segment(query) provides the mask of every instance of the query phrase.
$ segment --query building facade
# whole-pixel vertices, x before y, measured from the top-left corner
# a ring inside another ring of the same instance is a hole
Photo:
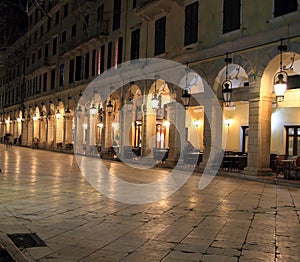
[[[204,152],[202,166],[206,163],[213,142],[212,133],[214,128],[221,128],[223,150],[247,154],[247,166],[243,172],[253,175],[270,174],[270,154],[300,155],[300,34],[300,3],[296,0],[285,1],[281,0],[252,1],[230,0],[197,1],[193,0],[121,0],[64,1],[50,0],[29,9],[27,31],[0,53],[6,59],[0,70],[0,138],[3,143],[5,134],[10,133],[18,145],[72,152],[75,140],[78,153],[89,154],[100,152],[104,156],[109,156],[112,148],[122,157],[142,156],[151,158],[157,150],[168,150],[168,161],[176,163],[184,142],[189,141],[193,148]],[[97,93],[83,106],[78,104],[88,85],[107,70],[117,69],[124,62],[143,58],[157,58],[175,61],[191,69],[188,90],[193,96],[186,111],[177,110],[177,104],[181,103],[182,89],[160,77],[164,74],[158,71],[156,79],[144,81],[131,81],[112,93],[104,101]],[[204,86],[209,86],[217,98],[222,109],[223,122],[213,126],[207,120],[207,107],[200,103]],[[282,98],[274,93],[274,78],[279,71],[287,72],[288,88]],[[224,80],[229,80],[232,85],[230,100],[224,103]],[[158,105],[155,111],[150,107],[154,96],[158,96]],[[130,114],[122,114],[122,108],[130,103]],[[127,131],[122,126],[123,122],[131,123]]]

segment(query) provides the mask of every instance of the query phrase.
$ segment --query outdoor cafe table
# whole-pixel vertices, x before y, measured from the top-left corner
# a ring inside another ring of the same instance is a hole
[[[247,156],[245,155],[225,155],[223,159],[222,168],[226,169],[229,171],[240,171],[244,169],[247,165]]]

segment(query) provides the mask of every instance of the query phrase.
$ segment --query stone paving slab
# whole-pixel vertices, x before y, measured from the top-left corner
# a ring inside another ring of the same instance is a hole
[[[16,261],[86,261],[258,261],[300,261],[300,188],[268,182],[250,180],[243,177],[216,176],[206,189],[199,190],[198,185],[200,176],[197,172],[192,175],[184,186],[168,197],[150,204],[128,204],[108,198],[95,190],[86,180],[80,171],[73,155],[19,147],[13,147],[7,150],[0,144],[0,167],[3,171],[0,175],[0,231],[2,236],[0,244],[5,242],[9,233],[35,233],[46,243],[46,247],[37,247],[18,250],[12,244],[12,248],[22,256]],[[147,183],[164,179],[170,170],[157,168],[140,170],[131,169],[120,162],[104,162],[110,169],[111,175],[120,177],[132,182]]]

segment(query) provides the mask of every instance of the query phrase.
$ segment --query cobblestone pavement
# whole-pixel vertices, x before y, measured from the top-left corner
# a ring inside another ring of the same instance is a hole
[[[199,174],[194,174],[182,188],[168,198],[151,204],[131,205],[115,201],[94,190],[81,174],[73,155],[19,147],[6,149],[0,144],[0,204],[0,231],[3,235],[17,233],[36,233],[47,245],[43,247],[22,248],[22,253],[31,261],[187,261],[300,261],[300,189],[228,177],[217,176],[208,187],[202,190],[198,190]],[[113,175],[129,176],[130,180],[145,178],[147,181],[159,179],[166,175],[171,170],[163,169],[147,170],[141,171],[124,169],[123,164],[118,162],[107,163]]]

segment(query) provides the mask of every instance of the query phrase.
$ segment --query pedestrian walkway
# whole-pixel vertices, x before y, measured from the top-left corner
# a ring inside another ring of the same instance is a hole
[[[19,261],[180,261],[300,261],[300,188],[290,186],[260,182],[226,176],[217,176],[204,190],[199,190],[198,185],[200,177],[199,172],[192,175],[184,186],[168,197],[153,203],[136,205],[119,202],[105,196],[93,188],[81,173],[74,155],[20,147],[13,147],[6,150],[4,146],[0,145],[0,219],[0,243]],[[116,161],[110,162],[104,161],[112,177],[116,176],[124,180],[141,184],[154,182],[164,178],[169,174],[170,169],[134,169]],[[7,236],[16,236],[16,234],[31,235],[37,236],[43,245],[27,247],[23,242],[19,248],[8,246],[12,239]],[[110,186],[112,193],[117,190],[112,182]],[[103,174],[98,173],[100,181]],[[16,250],[21,250],[18,255]]]

